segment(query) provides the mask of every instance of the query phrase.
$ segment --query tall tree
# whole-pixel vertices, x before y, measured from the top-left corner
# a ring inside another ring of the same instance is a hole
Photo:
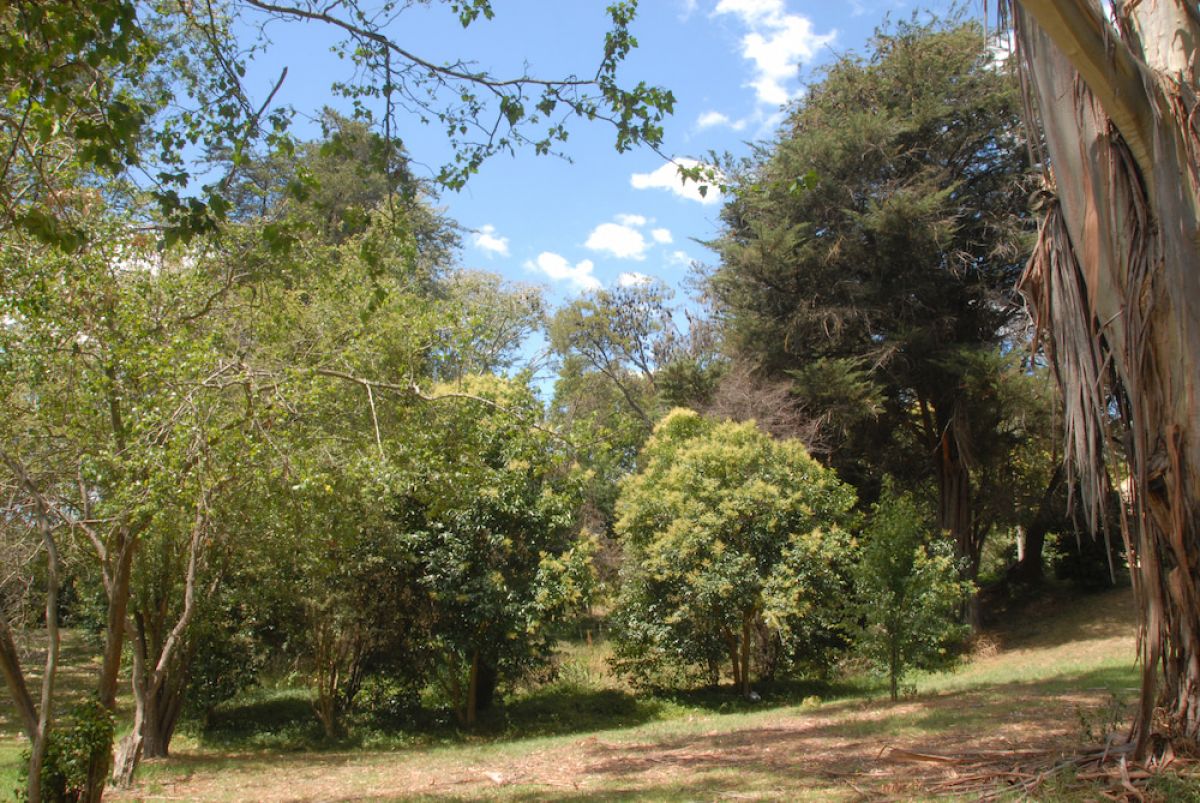
[[[578,503],[579,479],[562,440],[538,424],[543,414],[541,403],[525,383],[484,376],[464,376],[458,383],[434,387],[430,403],[415,410],[414,432],[397,461],[405,474],[394,491],[393,511],[417,568],[429,634],[428,662],[464,726],[475,724],[477,713],[491,706],[499,682],[516,680],[549,657],[554,641],[551,625],[584,602],[591,578],[591,542],[578,536],[575,513]]]
[[[598,290],[573,302],[557,311],[549,326],[549,337],[552,348],[567,361],[576,360],[578,366],[600,375],[619,391],[629,411],[640,419],[647,433],[660,413],[657,382],[658,371],[670,360],[672,350],[677,346],[678,336],[668,304],[671,291],[660,282],[643,282],[608,290]]]
[[[869,498],[883,471],[933,483],[938,490],[938,519],[973,572],[977,569],[985,530],[976,520],[977,464],[996,427],[994,410],[971,391],[973,370],[1008,337],[1017,314],[1015,283],[1021,267],[1027,148],[1021,135],[1018,85],[996,63],[977,24],[912,22],[877,33],[869,59],[839,59],[791,113],[778,140],[736,174],[737,197],[722,211],[726,231],[716,244],[723,260],[709,280],[734,348],[760,364],[767,377],[792,378],[795,392],[814,410],[839,410],[826,429],[833,464]]]
[[[1101,512],[1113,472],[1126,473],[1134,510],[1126,548],[1141,609],[1142,696],[1131,737],[1142,751],[1159,722],[1167,735],[1193,745],[1200,740],[1200,401],[1196,391],[1196,356],[1200,351],[1200,271],[1200,122],[1197,97],[1200,18],[1195,3],[1176,0],[1101,3],[1096,0],[1025,0],[1001,4],[1011,15],[1022,65],[1046,147],[1042,162],[1047,197],[1038,246],[1022,285],[1048,338],[1066,400],[1067,450],[1095,520]]]

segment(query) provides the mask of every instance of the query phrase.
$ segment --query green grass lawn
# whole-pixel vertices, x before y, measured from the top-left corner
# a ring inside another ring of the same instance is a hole
[[[889,747],[951,755],[965,751],[1036,749],[1048,754],[1068,753],[1123,726],[1137,690],[1132,601],[1128,591],[1115,591],[1063,604],[1059,598],[1028,606],[982,640],[974,655],[953,672],[908,677],[909,695],[892,705],[878,681],[779,684],[760,688],[764,700],[751,704],[724,690],[637,697],[606,671],[607,644],[564,646],[558,680],[519,690],[468,733],[442,715],[430,714],[418,729],[400,729],[363,719],[352,724],[353,737],[332,744],[322,739],[305,691],[289,687],[257,688],[219,709],[208,730],[188,727],[175,739],[172,759],[146,763],[135,789],[111,795],[115,799],[249,800],[254,799],[503,799],[507,800],[620,799],[690,800],[726,798],[853,799],[862,791],[917,799],[933,767],[896,765],[880,758]],[[8,735],[0,745],[0,792],[15,787],[19,746]]]

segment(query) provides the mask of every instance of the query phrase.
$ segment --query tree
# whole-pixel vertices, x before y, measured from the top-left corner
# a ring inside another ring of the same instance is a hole
[[[1200,154],[1197,121],[1197,43],[1200,39],[1200,18],[1193,3],[1171,0],[1151,3],[1113,2],[1111,20],[1096,0],[1024,0],[1002,4],[1010,13],[1043,140],[1044,211],[1038,245],[1022,283],[1046,335],[1066,401],[1067,453],[1086,497],[1095,529],[1114,470],[1128,475],[1134,509],[1126,547],[1141,611],[1142,695],[1130,736],[1142,753],[1160,723],[1165,737],[1194,745],[1200,738],[1200,490],[1200,400],[1195,392],[1196,354],[1200,352],[1200,324],[1194,301],[1200,297]]]
[[[948,542],[934,536],[931,518],[923,513],[910,495],[897,493],[888,481],[879,502],[873,505],[863,537],[861,556],[854,569],[855,587],[861,599],[862,624],[856,641],[864,654],[887,672],[891,701],[898,700],[899,682],[907,671],[916,668],[937,668],[945,665],[954,657],[950,648],[967,634],[958,621],[958,608],[972,592],[971,583],[961,581]]]
[[[869,60],[847,57],[836,62],[790,113],[779,140],[733,174],[737,194],[722,212],[726,232],[716,243],[722,262],[708,279],[732,348],[772,379],[790,379],[801,405],[826,419],[822,438],[831,450],[830,462],[869,499],[875,494],[884,471],[934,485],[939,491],[938,525],[950,535],[969,575],[976,571],[986,529],[976,525],[977,457],[994,436],[995,416],[969,390],[968,371],[1009,337],[1020,310],[1014,301],[1025,227],[1027,148],[1020,130],[1020,101],[1015,80],[996,65],[978,24],[912,22],[877,33]]]
[[[618,68],[638,43],[630,30],[636,15],[636,0],[616,0],[607,9],[608,24],[591,69],[561,77],[535,76],[524,70],[500,76],[464,58],[436,63],[396,36],[410,3],[384,4],[380,10],[358,0],[343,0],[330,4],[260,0],[195,4],[182,0],[150,4],[127,0],[99,3],[78,0],[10,4],[0,11],[0,32],[7,57],[0,73],[6,158],[0,170],[0,223],[70,249],[84,233],[42,182],[62,158],[56,143],[66,142],[84,173],[110,179],[135,178],[154,200],[167,243],[213,231],[227,219],[235,180],[259,142],[289,152],[289,111],[271,106],[287,69],[264,99],[252,99],[243,84],[249,52],[271,46],[264,32],[269,23],[320,25],[340,39],[338,54],[352,65],[349,78],[332,86],[353,103],[356,115],[380,122],[384,155],[401,151],[398,134],[404,114],[442,129],[454,155],[435,172],[439,184],[460,189],[489,157],[527,147],[539,153],[555,153],[567,139],[572,119],[602,120],[613,126],[617,150],[662,142],[661,119],[674,108],[671,92],[641,82],[629,88],[618,80]],[[463,27],[482,25],[495,16],[490,0],[446,0],[442,3]],[[221,175],[195,191],[195,178]]]
[[[329,455],[327,440],[321,452],[295,453],[299,482],[276,490],[280,521],[274,531],[284,555],[275,554],[274,576],[262,580],[290,597],[293,615],[277,623],[292,643],[289,652],[296,655],[313,688],[314,710],[328,740],[345,735],[347,719],[368,676],[382,673],[408,687],[419,687],[431,677],[427,661],[418,660],[430,644],[420,564],[384,502],[393,491],[390,480],[395,468],[372,453],[369,435],[351,447],[349,454]]]
[[[577,359],[587,369],[601,375],[619,391],[631,413],[637,416],[648,432],[657,417],[657,372],[668,363],[679,340],[668,305],[671,293],[661,282],[646,282],[609,290],[597,290],[558,310],[549,326],[549,337],[552,348],[566,360]]]
[[[708,395],[720,372],[715,348],[706,340],[713,328],[688,316],[688,332],[682,333],[676,325],[677,310],[671,309],[671,291],[660,282],[648,280],[613,289],[593,291],[557,310],[547,327],[551,349],[560,357],[550,419],[569,433],[578,459],[589,471],[582,512],[588,526],[601,536],[599,562],[603,583],[615,582],[620,552],[612,537],[619,480],[634,470],[638,454],[656,422],[673,405],[684,406]]]
[[[474,725],[478,712],[489,708],[500,680],[516,680],[548,658],[553,643],[551,626],[586,600],[591,578],[591,545],[575,526],[579,484],[562,442],[538,424],[543,410],[530,389],[519,382],[479,376],[465,377],[459,385],[434,387],[430,404],[415,410],[414,432],[401,457],[404,472],[394,491],[393,511],[404,544],[416,565],[435,675],[464,725]]]
[[[222,281],[202,268],[186,269],[173,259],[148,260],[143,242],[125,228],[126,220],[97,206],[86,221],[95,237],[72,256],[11,231],[3,240],[4,327],[0,329],[5,405],[13,413],[5,422],[6,473],[11,470],[55,524],[82,541],[95,564],[106,601],[103,653],[96,682],[99,704],[110,711],[114,705],[139,544],[152,527],[162,523],[159,513],[188,506],[172,502],[195,481],[208,483],[205,456],[215,431],[212,409],[239,410],[239,401],[229,401],[225,389],[206,382],[218,368],[212,340],[204,332],[204,318]],[[89,794],[98,795],[108,775],[110,745],[97,745],[89,773]]]
[[[719,662],[728,659],[735,685],[745,696],[751,692],[751,658],[761,630],[789,651],[822,663],[821,646],[839,626],[840,604],[848,594],[846,571],[852,544],[843,526],[854,502],[854,492],[809,456],[798,441],[775,441],[752,424],[717,423],[678,408],[660,422],[641,454],[639,470],[622,484],[617,531],[625,551],[623,586],[615,616],[619,624],[616,666],[644,681],[665,667],[697,667],[714,679]]]
[[[503,280],[499,275],[481,271],[457,270],[446,275],[436,288],[437,297],[447,307],[447,316],[454,324],[445,328],[442,344],[436,349],[434,375],[442,381],[453,381],[472,375],[511,373],[517,367],[522,344],[543,324],[544,307],[540,288]]]

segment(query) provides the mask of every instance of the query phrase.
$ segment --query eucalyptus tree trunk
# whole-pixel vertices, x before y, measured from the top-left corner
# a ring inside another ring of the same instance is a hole
[[[1005,0],[1012,14],[1023,71],[1045,138],[1046,211],[1037,248],[1022,284],[1046,335],[1065,398],[1068,456],[1096,527],[1113,478],[1129,483],[1132,516],[1122,522],[1134,585],[1141,609],[1140,646],[1143,667],[1142,704],[1130,735],[1143,753],[1152,734],[1192,744],[1200,743],[1200,399],[1197,360],[1200,350],[1200,130],[1197,114],[1197,45],[1200,40],[1200,12],[1187,0],[1115,1],[1111,22],[1096,0]],[[1114,399],[1119,407],[1119,432],[1110,411]]]

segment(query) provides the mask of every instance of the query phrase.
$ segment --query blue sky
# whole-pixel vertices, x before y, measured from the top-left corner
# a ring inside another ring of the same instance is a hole
[[[440,205],[466,229],[460,265],[498,273],[511,280],[542,285],[551,303],[560,303],[588,290],[653,277],[679,288],[693,261],[711,262],[715,256],[698,242],[717,235],[720,199],[716,192],[701,200],[694,186],[681,188],[673,166],[648,149],[617,155],[608,125],[576,120],[565,148],[573,161],[525,153],[495,157],[460,193],[444,192]],[[642,0],[634,30],[640,45],[621,69],[626,85],[641,80],[671,88],[677,99],[675,114],[666,122],[664,152],[680,160],[705,156],[710,151],[747,154],[750,142],[771,138],[784,105],[802,96],[805,83],[819,76],[819,68],[844,53],[863,51],[871,33],[886,17],[908,18],[917,5],[895,0]],[[495,20],[478,22],[465,32],[444,3],[415,4],[401,15],[392,38],[431,61],[467,58],[499,75],[519,73],[524,62],[539,75],[591,74],[602,42],[607,0],[494,0]],[[326,104],[343,107],[328,93],[331,81],[346,77],[346,65],[328,53],[333,38],[320,25],[288,25],[268,29],[275,43],[250,77],[265,92],[285,63],[290,72],[278,99],[307,114]],[[414,161],[434,168],[446,158],[446,145],[439,131],[409,118],[401,132]],[[936,0],[919,6],[944,12],[950,3]]]

